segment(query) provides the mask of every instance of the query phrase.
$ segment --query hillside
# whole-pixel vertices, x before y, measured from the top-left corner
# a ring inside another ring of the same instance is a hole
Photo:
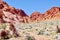
[[[9,5],[5,2],[1,0],[0,3],[0,40],[60,40],[60,7],[53,7],[47,11],[43,14],[42,14],[39,12],[34,12],[29,16],[23,11],[25,10],[15,8]]]

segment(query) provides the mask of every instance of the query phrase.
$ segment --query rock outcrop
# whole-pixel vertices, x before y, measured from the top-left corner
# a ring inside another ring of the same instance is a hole
[[[0,11],[1,9],[0,14],[0,19],[1,17],[3,21],[9,22],[18,21],[19,22],[28,23],[28,18],[29,18],[27,14],[22,10],[20,8],[20,10],[10,6],[5,2],[1,1],[0,4]],[[10,20],[11,21],[9,21],[9,20]]]
[[[0,28],[0,37],[4,38],[3,39],[7,39],[11,37],[13,36],[16,37],[17,36],[18,38],[19,35],[15,26],[14,27],[14,23],[18,22],[21,23],[21,22],[24,23],[28,23],[28,18],[29,18],[27,14],[22,10],[21,9],[17,9],[8,5],[6,2],[2,1],[0,1],[0,25],[1,23]],[[3,23],[8,23],[9,25],[8,26]],[[10,37],[8,37],[9,35]],[[10,24],[11,24],[11,25],[10,26]],[[5,38],[5,37],[6,37],[7,38]],[[0,38],[0,40],[1,40],[1,39]]]
[[[60,17],[60,8],[58,7],[52,7],[51,9],[46,12],[44,16],[46,17],[46,19],[58,18]]]
[[[59,19],[60,17],[60,8],[58,7],[52,7],[52,8],[43,14],[41,14],[38,12],[31,13],[33,14],[30,16],[31,20],[35,21],[39,21],[48,20],[55,19]]]
[[[35,12],[31,14],[30,17],[31,21],[38,21],[38,18],[40,18],[44,17],[42,16],[44,15],[39,12]],[[39,20],[40,20],[41,19],[39,19]]]

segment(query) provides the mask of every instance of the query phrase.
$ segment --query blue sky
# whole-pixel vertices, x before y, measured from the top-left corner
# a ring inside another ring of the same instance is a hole
[[[18,8],[24,10],[26,14],[31,15],[33,12],[38,11],[38,12],[43,13],[45,12],[52,7],[57,6],[55,7],[60,7],[60,0],[3,0],[5,1],[10,5],[16,8]]]

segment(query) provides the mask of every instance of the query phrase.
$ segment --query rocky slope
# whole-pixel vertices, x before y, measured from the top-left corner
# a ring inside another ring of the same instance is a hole
[[[0,10],[1,14],[0,15],[3,20],[4,21],[8,20],[11,20],[12,23],[12,21],[15,21],[13,20],[26,23],[28,23],[28,19],[29,19],[28,15],[22,10],[16,9],[15,8],[10,6],[5,2],[1,1],[0,4]],[[6,20],[3,19],[5,18]],[[9,21],[7,22],[10,22],[11,21]],[[6,19],[6,18],[7,18],[8,19]]]
[[[32,21],[33,21],[33,20],[38,22],[39,21],[49,20],[54,19],[59,19],[60,17],[60,8],[58,7],[52,7],[52,8],[43,14],[42,14],[38,12],[31,13],[33,14],[30,16],[30,17]]]
[[[21,9],[17,9],[11,6],[10,6],[5,2],[1,0],[0,1],[0,40],[60,40],[60,8],[58,7],[53,7],[49,10],[43,14],[42,14],[39,12],[33,12],[30,16],[30,17]]]

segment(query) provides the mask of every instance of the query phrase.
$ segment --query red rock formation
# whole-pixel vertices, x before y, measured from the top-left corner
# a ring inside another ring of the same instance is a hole
[[[59,11],[60,8],[58,7],[52,7],[51,9],[46,12],[44,16],[45,16],[46,20],[47,19],[59,18],[60,16],[60,9]]]
[[[23,10],[19,10],[19,13],[18,14],[23,17],[28,16]]]
[[[43,15],[38,12],[35,12],[31,14],[30,17],[32,21],[34,21],[38,19],[39,17],[43,17],[41,16]]]
[[[0,29],[0,37],[2,37],[5,38],[6,37],[6,38],[9,38],[9,36],[8,35],[10,35],[11,36],[12,35],[12,36],[14,35],[15,37],[21,36],[18,33],[17,31],[13,24],[10,23],[9,24],[8,26],[6,25],[5,29],[3,27]],[[2,25],[3,25],[3,24]],[[15,34],[15,35],[14,34]]]
[[[10,23],[12,24],[7,27],[6,28],[6,29],[1,28],[4,30],[0,30],[0,37],[4,37],[12,34],[11,33],[13,34],[11,35],[15,34],[15,36],[19,36],[19,35],[16,28],[15,28],[14,24],[15,22],[19,22],[28,23],[28,19],[29,19],[28,15],[22,10],[16,9],[15,8],[10,6],[5,2],[1,1],[0,4],[0,23]]]
[[[52,8],[43,14],[41,14],[38,12],[31,13],[33,14],[30,16],[31,20],[35,21],[36,19],[38,21],[49,20],[56,18],[60,18],[60,8],[58,7],[52,7]]]
[[[0,18],[2,15],[2,19],[7,22],[19,21],[20,22],[27,23],[28,21],[28,16],[23,10],[15,9],[15,8],[10,6],[5,2],[1,1],[0,4],[0,8],[1,12],[0,13]],[[27,22],[26,20],[27,18]],[[21,19],[22,19],[22,20],[21,21]]]
[[[16,21],[20,22],[27,23],[35,21],[40,21],[47,20],[55,18],[60,18],[60,8],[58,7],[53,7],[49,10],[43,14],[42,14],[38,12],[36,12],[32,13],[30,17],[22,10],[20,10],[8,5],[6,2],[1,1],[0,4],[0,11],[1,9],[0,14],[0,19],[2,16],[2,20],[4,20],[6,22],[12,22]],[[5,16],[8,15],[10,16]]]
[[[0,17],[4,16],[3,15],[3,12],[0,10]]]

